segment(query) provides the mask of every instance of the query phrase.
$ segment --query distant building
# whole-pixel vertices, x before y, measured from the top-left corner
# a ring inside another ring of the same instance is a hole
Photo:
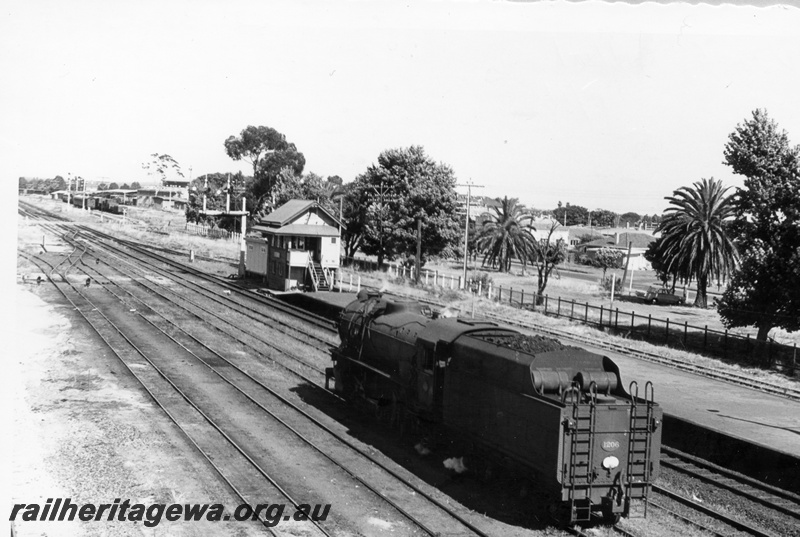
[[[601,238],[580,245],[579,249],[591,260],[601,248],[611,248],[620,250],[624,254],[621,261],[623,265],[627,264],[630,270],[651,270],[650,263],[644,258],[644,254],[647,250],[650,244],[656,240],[654,236],[648,233],[636,232],[616,232],[612,235],[607,235]],[[631,247],[630,262],[628,262],[627,257],[628,245],[630,241]]]
[[[556,222],[547,218],[532,221],[533,230],[531,232],[534,237],[535,238],[540,241],[546,240],[553,225],[557,226],[550,237],[550,244],[554,244],[561,240],[569,247],[570,233],[569,228],[560,225]]]
[[[153,207],[165,209],[184,208],[188,200],[188,188],[174,187],[168,187],[142,188],[137,191],[137,205],[147,207]],[[174,183],[172,180],[166,183]]]
[[[340,256],[341,222],[313,200],[291,200],[260,220],[251,230],[261,236],[246,237],[246,269],[248,273],[264,277],[270,289],[285,291],[294,289],[325,290],[332,287],[340,266]]]

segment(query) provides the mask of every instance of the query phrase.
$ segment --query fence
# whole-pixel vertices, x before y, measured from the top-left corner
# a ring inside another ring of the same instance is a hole
[[[786,345],[769,340],[760,341],[750,337],[718,330],[692,325],[685,321],[681,323],[668,318],[662,319],[619,310],[602,305],[598,306],[559,297],[539,296],[534,292],[518,288],[487,285],[481,280],[467,280],[466,286],[462,285],[462,277],[423,269],[419,279],[423,286],[444,289],[461,290],[465,289],[472,294],[519,308],[536,311],[543,314],[581,323],[614,333],[623,337],[700,353],[714,357],[758,367],[780,370],[790,375],[796,374],[800,369],[796,344]],[[413,269],[402,265],[389,264],[387,273],[390,277],[414,279]],[[377,263],[352,259],[350,266],[357,269],[377,269]]]
[[[236,242],[241,241],[241,233],[230,231],[218,228],[213,228],[208,226],[189,223],[188,222],[181,226],[176,226],[173,228],[171,222],[169,225],[170,231],[175,230],[189,234],[218,239],[224,239]]]
[[[547,315],[566,318],[613,332],[624,337],[685,350],[691,350],[726,360],[730,360],[758,367],[783,370],[792,376],[798,369],[796,343],[791,346],[770,341],[759,341],[747,336],[732,334],[727,330],[722,331],[691,325],[686,320],[682,323],[666,319],[653,318],[650,314],[646,316],[611,308],[544,295],[537,305],[534,293],[527,293],[531,298],[530,303],[525,304],[525,292],[499,287],[495,299],[502,302],[507,301],[517,307],[536,310]]]

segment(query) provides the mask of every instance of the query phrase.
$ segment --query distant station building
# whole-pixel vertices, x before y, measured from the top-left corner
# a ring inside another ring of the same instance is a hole
[[[163,209],[175,209],[180,210],[185,209],[188,203],[188,191],[190,180],[182,178],[164,180],[161,187],[153,188],[143,188],[138,190],[137,197],[137,204],[141,206],[158,208]]]
[[[133,189],[108,189],[106,190],[101,190],[94,192],[94,196],[101,198],[115,199],[120,203],[132,205],[136,203],[138,191]]]
[[[341,222],[314,201],[294,199],[288,202],[260,220],[251,230],[261,236],[246,237],[246,273],[265,277],[268,288],[281,291],[300,289],[316,291],[332,289],[340,264]]]

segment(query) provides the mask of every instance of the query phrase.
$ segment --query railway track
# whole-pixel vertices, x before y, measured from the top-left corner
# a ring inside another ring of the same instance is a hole
[[[143,302],[142,307],[142,311],[148,311],[147,314],[136,312],[143,318],[148,317],[147,322],[151,324],[154,328],[159,324],[162,333],[166,334],[168,330],[173,332],[172,337],[178,339],[174,332],[181,332],[181,338],[193,340],[195,345],[199,345],[203,346],[206,352],[210,352],[214,354],[213,358],[205,362],[206,366],[213,370],[221,377],[225,377],[230,386],[246,384],[248,382],[253,386],[241,388],[235,388],[243,394],[248,393],[252,393],[256,391],[256,384],[261,392],[267,391],[275,398],[281,397],[276,391],[272,390],[265,384],[259,381],[239,368],[237,368],[229,361],[225,361],[227,370],[226,374],[218,371],[217,367],[211,364],[215,359],[218,364],[220,360],[225,360],[223,356],[204,345],[198,340],[185,331],[181,331],[170,319],[167,315],[155,312],[153,308],[147,308]],[[441,510],[453,513],[451,509],[447,507],[443,501],[430,497],[428,493],[410,483],[406,482],[415,496],[421,499],[423,498]],[[406,515],[426,532],[432,535],[439,533],[425,527],[424,523],[418,521],[412,513],[424,510],[424,508],[417,505],[414,509],[405,511]],[[485,535],[479,529],[467,520],[461,517],[462,528],[457,533],[462,534],[465,530],[477,535]],[[359,451],[360,456],[368,460],[370,464],[378,466],[383,466],[387,472],[394,472],[375,457],[363,451]],[[263,403],[258,406],[265,412],[269,412],[268,407],[274,406],[274,401],[271,403]],[[115,286],[121,289],[121,286],[114,283],[109,284],[103,281],[102,285],[104,288]],[[80,270],[89,269],[92,267],[91,263],[82,266]],[[103,280],[95,275],[93,279],[96,283]],[[329,429],[325,430],[332,436],[337,433]],[[338,439],[343,443],[348,442],[338,434]],[[350,445],[348,447],[355,452],[358,448],[356,446]],[[181,341],[182,345],[188,348],[188,341]],[[115,294],[117,300],[124,300],[121,295]],[[400,480],[402,476],[396,475],[392,477],[396,480]],[[452,515],[457,520],[459,520],[460,515],[456,513]],[[294,406],[296,412],[302,412],[301,408]],[[289,404],[285,397],[282,401],[283,404]],[[321,428],[323,426],[317,420],[316,425]],[[151,319],[154,315],[159,318],[157,320]],[[351,477],[358,479],[354,472]],[[312,417],[306,414],[308,419],[312,421]],[[320,453],[324,454],[324,450],[318,449]],[[238,375],[238,378],[230,378],[234,375]],[[199,356],[198,352],[194,350],[194,354]],[[367,482],[363,482],[369,489]],[[378,494],[376,488],[374,493]],[[408,496],[407,493],[402,496]],[[290,427],[287,423],[285,426]],[[87,274],[91,271],[87,270]]]
[[[800,495],[769,485],[690,455],[668,447],[662,447],[661,465],[694,478],[741,496],[750,501],[789,516],[800,523]]]
[[[265,497],[263,488],[272,485],[269,474],[262,468],[214,422],[197,407],[185,393],[172,383],[152,361],[144,350],[127,336],[124,330],[105,315],[97,304],[80,292],[64,273],[60,274],[64,284],[60,286],[52,276],[57,273],[58,265],[50,265],[49,270],[41,266],[47,262],[21,252],[22,256],[49,274],[50,280],[64,298],[95,332],[113,354],[155,403],[183,434],[186,439],[217,473],[222,481],[244,504],[257,505]],[[312,534],[333,535],[321,526],[311,529]],[[274,490],[298,507],[298,503],[275,486]],[[256,475],[262,475],[269,483],[252,478]],[[270,522],[261,518],[260,522],[266,525]],[[273,535],[279,535],[269,528]]]

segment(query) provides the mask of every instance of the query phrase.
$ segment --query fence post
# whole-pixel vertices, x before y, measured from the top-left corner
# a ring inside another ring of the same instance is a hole
[[[767,344],[766,342],[767,350],[767,358],[770,369],[773,365],[772,352],[772,347],[771,343],[772,343],[770,339],[767,339]]]
[[[482,280],[478,282],[478,296],[480,297],[482,294]]]
[[[600,317],[599,326],[602,327],[603,325],[603,321],[604,307],[601,303],[600,310]]]
[[[524,305],[524,287],[521,291],[520,307],[523,307]]]
[[[574,298],[572,301],[571,299],[571,304],[570,321],[574,320],[573,319],[574,313],[574,309],[575,303]]]
[[[362,276],[358,275],[357,286],[357,293],[360,292],[361,284],[361,277]]]
[[[618,330],[618,322],[619,312],[618,308],[615,308],[615,330]]]
[[[791,372],[791,376],[795,376],[797,369],[797,346],[796,341],[793,345],[793,354]]]
[[[647,334],[648,338],[650,337],[651,333],[651,325],[652,319],[651,314],[648,314],[648,327]]]
[[[724,357],[727,358],[727,344],[728,334],[728,330],[726,329],[724,333],[723,347],[724,353]]]
[[[703,349],[706,350],[707,346],[708,327],[709,326],[705,325],[704,332],[704,338]]]
[[[428,283],[429,275],[429,271],[430,270],[426,269],[425,278],[425,284],[427,287]]]
[[[547,314],[548,308],[548,302],[549,296],[547,295],[545,295],[545,314]]]
[[[666,321],[665,340],[665,342],[668,342],[669,334],[669,318],[667,318]]]
[[[586,302],[585,311],[585,316],[584,323],[587,324],[588,324],[588,311],[589,307],[588,302]]]
[[[502,285],[500,285],[498,289],[498,302],[502,302]]]
[[[685,321],[684,326],[684,335],[683,342],[685,348],[687,345],[687,341],[688,325],[688,321]]]
[[[559,295],[557,302],[557,317],[560,317],[561,297]]]
[[[513,300],[513,287],[510,287],[509,292],[509,304],[512,304]]]
[[[631,330],[633,330],[635,326],[635,315],[634,311],[631,311]]]

